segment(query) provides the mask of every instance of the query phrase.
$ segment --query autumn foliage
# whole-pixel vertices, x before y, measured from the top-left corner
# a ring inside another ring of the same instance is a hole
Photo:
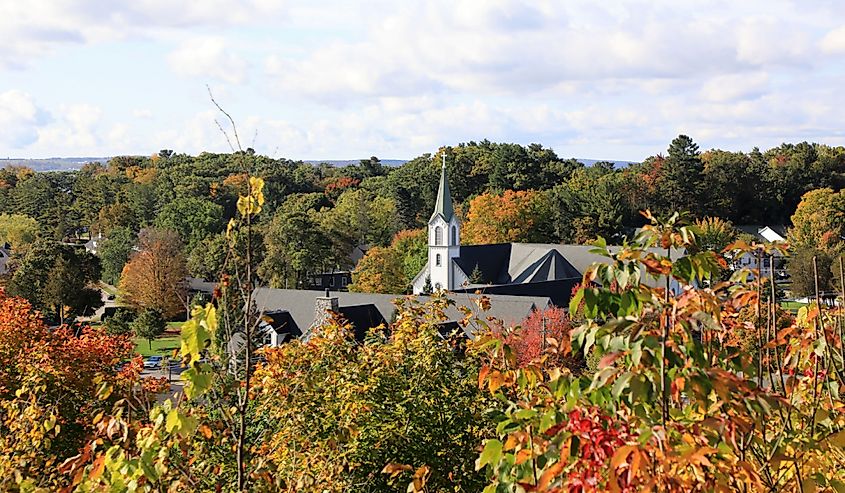
[[[103,384],[118,382],[121,378],[115,368],[118,362],[129,357],[134,345],[126,336],[108,336],[103,329],[76,327],[48,328],[28,302],[20,298],[10,297],[0,290],[0,489],[6,491],[26,485],[35,486],[54,486],[70,479],[58,474],[57,467],[64,459],[75,454],[93,427],[92,418],[97,411],[108,407],[110,401],[98,399],[98,391]]]
[[[156,310],[168,318],[185,312],[184,297],[184,283],[187,273],[186,262],[183,254],[181,241],[175,232],[167,230],[145,229],[138,236],[138,250],[131,257],[123,269],[119,286],[122,297],[129,305],[137,309],[151,309]]]
[[[579,359],[572,356],[570,340],[571,321],[568,312],[563,308],[551,306],[543,310],[534,310],[520,325],[518,330],[509,334],[507,341],[516,354],[517,364],[522,367],[542,357],[547,349],[555,349],[549,353],[552,360],[545,363],[572,368],[579,364]]]
[[[544,211],[548,206],[546,197],[540,192],[507,190],[501,194],[486,193],[478,196],[470,201],[466,222],[462,232],[463,242],[467,244],[483,244],[517,242],[530,242],[538,234],[537,225],[538,220],[545,216]]]

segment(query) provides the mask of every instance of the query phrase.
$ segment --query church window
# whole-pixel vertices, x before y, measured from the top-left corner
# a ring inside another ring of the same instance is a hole
[[[436,226],[435,229],[434,234],[435,238],[434,244],[437,245],[442,245],[443,243],[443,232],[441,226]]]
[[[456,226],[453,225],[451,228],[451,244],[453,245],[457,245],[458,241],[457,236],[457,230]]]
[[[435,263],[436,266],[441,266],[441,254],[436,254]]]

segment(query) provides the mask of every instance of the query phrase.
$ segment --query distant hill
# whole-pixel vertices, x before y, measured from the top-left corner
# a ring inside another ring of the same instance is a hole
[[[360,159],[348,159],[346,160],[304,160],[304,162],[309,164],[318,165],[323,163],[331,165],[336,167],[340,167],[359,164]],[[408,162],[408,160],[394,159],[384,159],[380,161],[382,165],[391,166],[400,166]]]
[[[106,162],[111,158],[107,157],[71,157],[69,158],[55,157],[53,158],[31,159],[8,158],[4,159],[0,158],[0,168],[11,166],[25,166],[39,172],[56,171],[67,171],[78,170],[85,164],[91,162]]]
[[[624,168],[636,162],[630,161],[603,160],[576,158],[576,160],[582,163],[586,166],[591,166],[598,162],[609,162],[613,163],[615,168]]]

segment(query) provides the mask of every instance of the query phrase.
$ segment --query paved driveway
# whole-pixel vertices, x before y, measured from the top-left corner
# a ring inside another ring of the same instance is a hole
[[[167,367],[160,369],[144,369],[141,374],[141,378],[154,377],[159,378],[164,377],[170,379],[171,389],[171,396],[181,393],[183,386],[179,371],[168,371]]]

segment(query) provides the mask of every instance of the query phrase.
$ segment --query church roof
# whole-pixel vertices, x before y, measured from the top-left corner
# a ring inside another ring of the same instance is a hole
[[[467,290],[480,289],[489,294],[536,295],[547,293],[555,293],[562,288],[567,298],[573,282],[579,282],[589,266],[595,263],[606,263],[607,259],[590,251],[595,247],[588,245],[539,244],[528,243],[506,243],[498,244],[461,246],[460,255],[452,260],[472,280],[474,272],[481,277],[477,282],[468,286]],[[671,258],[677,258],[682,255],[680,251],[673,250]],[[527,284],[535,285],[531,288],[518,288],[514,286]],[[608,251],[615,252],[619,250],[619,246],[609,246]],[[656,253],[665,254],[665,250],[651,249]],[[647,279],[643,282],[658,284]],[[554,296],[556,304],[561,300]]]
[[[445,160],[444,158],[444,164],[441,169],[441,177],[434,211],[431,217],[432,221],[439,213],[447,223],[451,220],[454,214],[453,205],[450,190],[446,173]]]

